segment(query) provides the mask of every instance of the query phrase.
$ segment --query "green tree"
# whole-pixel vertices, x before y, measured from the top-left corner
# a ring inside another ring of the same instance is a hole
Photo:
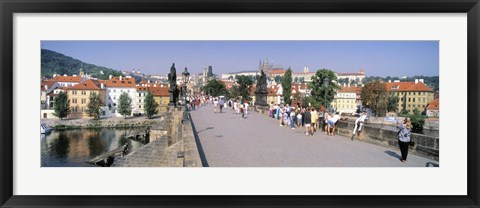
[[[425,122],[425,116],[422,116],[420,110],[419,110],[415,108],[411,117],[412,127],[412,131],[416,133],[422,133],[424,124]]]
[[[387,111],[390,112],[397,112],[398,110],[398,106],[399,98],[392,93],[391,93],[388,98],[388,102]]]
[[[274,81],[277,83],[279,83],[281,80],[282,79],[281,76],[278,75],[274,77]]]
[[[205,86],[203,86],[202,91],[203,91],[207,94],[214,96],[218,96],[223,95],[226,93],[226,87],[224,83],[218,80],[215,79],[209,80]]]
[[[63,118],[67,117],[70,112],[70,101],[67,94],[63,92],[61,92],[55,97],[54,102],[54,112],[53,114],[58,117],[62,120]]]
[[[249,96],[252,84],[253,84],[253,80],[246,76],[242,75],[236,77],[237,81],[238,86],[239,85],[238,89],[239,95],[240,96],[242,100],[246,100],[250,101],[250,96]]]
[[[281,80],[281,84],[283,89],[283,97],[286,104],[290,104],[291,103],[291,99],[292,83],[292,71],[290,67],[289,67],[284,76]]]
[[[385,84],[377,80],[370,82],[363,87],[361,97],[363,106],[370,108],[377,116],[384,116],[386,113],[388,105],[388,99],[389,95],[387,91],[386,90]]]
[[[120,95],[119,99],[118,112],[126,118],[126,116],[131,115],[132,107],[132,100],[129,95],[125,92],[124,92]]]
[[[102,102],[100,96],[100,95],[95,92],[94,92],[90,94],[89,99],[89,103],[87,104],[87,108],[86,110],[88,115],[94,118],[94,119],[98,119],[100,117],[101,111]]]
[[[311,89],[311,98],[310,102],[313,106],[313,107],[317,108],[326,103],[327,104],[326,108],[332,102],[336,93],[340,88],[340,86],[336,84],[337,77],[333,71],[326,69],[317,70],[316,74],[312,76],[312,81],[308,84],[308,88]],[[326,77],[329,81],[327,87],[324,87],[323,82]]]
[[[237,99],[239,98],[240,94],[239,88],[238,85],[234,85],[230,88],[229,92],[230,96],[230,98]]]
[[[154,115],[158,113],[158,105],[155,101],[152,94],[149,92],[148,92],[144,100],[144,112],[148,118],[150,118]]]

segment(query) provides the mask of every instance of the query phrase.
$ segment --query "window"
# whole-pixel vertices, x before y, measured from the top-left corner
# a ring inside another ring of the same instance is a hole
[[[408,95],[411,95],[411,92],[408,92]]]
[[[82,96],[83,95],[86,95],[86,91],[81,91]]]
[[[140,104],[142,102],[140,98],[139,101]]]
[[[414,92],[413,95],[416,95],[416,92]]]
[[[140,108],[142,108],[140,104],[139,107]]]
[[[408,98],[408,102],[411,102],[411,98]]]
[[[425,98],[423,98],[423,102],[425,102]]]
[[[77,95],[77,91],[72,91],[73,96],[74,95]]]
[[[409,107],[412,105],[408,104],[408,108]]]
[[[141,93],[137,93],[139,94],[139,97],[141,97]]]
[[[413,98],[413,102],[415,102],[415,98]]]
[[[81,99],[81,103],[84,104],[86,103],[86,99]]]

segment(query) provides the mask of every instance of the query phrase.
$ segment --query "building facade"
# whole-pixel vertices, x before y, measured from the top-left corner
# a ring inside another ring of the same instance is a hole
[[[87,111],[90,95],[95,93],[95,94],[99,95],[102,102],[102,106],[106,105],[105,104],[105,93],[104,84],[99,82],[95,82],[89,79],[87,79],[74,86],[67,88],[66,93],[67,91],[68,98],[70,102],[70,114],[67,116],[70,118],[86,118],[91,117],[87,113]],[[101,113],[105,116],[105,111]]]
[[[136,113],[141,113],[144,111],[138,108],[136,87],[135,83],[135,79],[129,76],[125,77],[121,76],[119,77],[110,77],[110,79],[105,81],[106,97],[106,104],[111,113],[118,117],[122,116],[118,111],[119,99],[121,94],[126,93],[132,100],[132,112],[130,116]]]
[[[428,103],[434,100],[434,91],[429,87],[423,83],[423,79],[416,79],[415,82],[401,82],[397,80],[393,82],[389,82],[385,84],[387,91],[399,98],[398,107],[398,112],[403,112],[412,113],[414,109],[418,109],[420,112],[424,111]]]
[[[354,114],[357,108],[357,106],[356,102],[357,96],[356,92],[357,90],[355,86],[343,85],[345,86],[340,86],[340,89],[339,89],[334,97],[333,101],[331,103],[331,107],[341,114]]]

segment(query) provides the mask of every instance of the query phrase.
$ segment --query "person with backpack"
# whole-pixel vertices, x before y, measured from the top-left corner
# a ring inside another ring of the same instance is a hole
[[[399,160],[402,162],[406,162],[407,160],[408,151],[411,140],[411,130],[412,126],[410,118],[406,117],[408,118],[405,118],[404,123],[399,126],[398,127],[399,131],[398,132],[398,138],[399,146],[401,153],[402,158]]]

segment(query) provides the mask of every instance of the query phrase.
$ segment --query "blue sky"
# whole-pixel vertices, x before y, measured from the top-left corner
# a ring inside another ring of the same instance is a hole
[[[340,72],[356,72],[361,69],[365,70],[367,76],[412,76],[416,75],[439,76],[439,41],[41,41],[41,49],[49,49],[67,55],[85,62],[118,70],[129,70],[136,69],[148,74],[167,74],[172,63],[176,64],[177,72],[182,71],[185,65],[191,73],[201,73],[203,65],[211,65],[215,74],[247,70],[258,70],[259,60],[267,58],[276,65],[281,65],[285,68],[290,66],[293,71],[303,71],[303,67],[309,67],[310,71],[325,68]]]

